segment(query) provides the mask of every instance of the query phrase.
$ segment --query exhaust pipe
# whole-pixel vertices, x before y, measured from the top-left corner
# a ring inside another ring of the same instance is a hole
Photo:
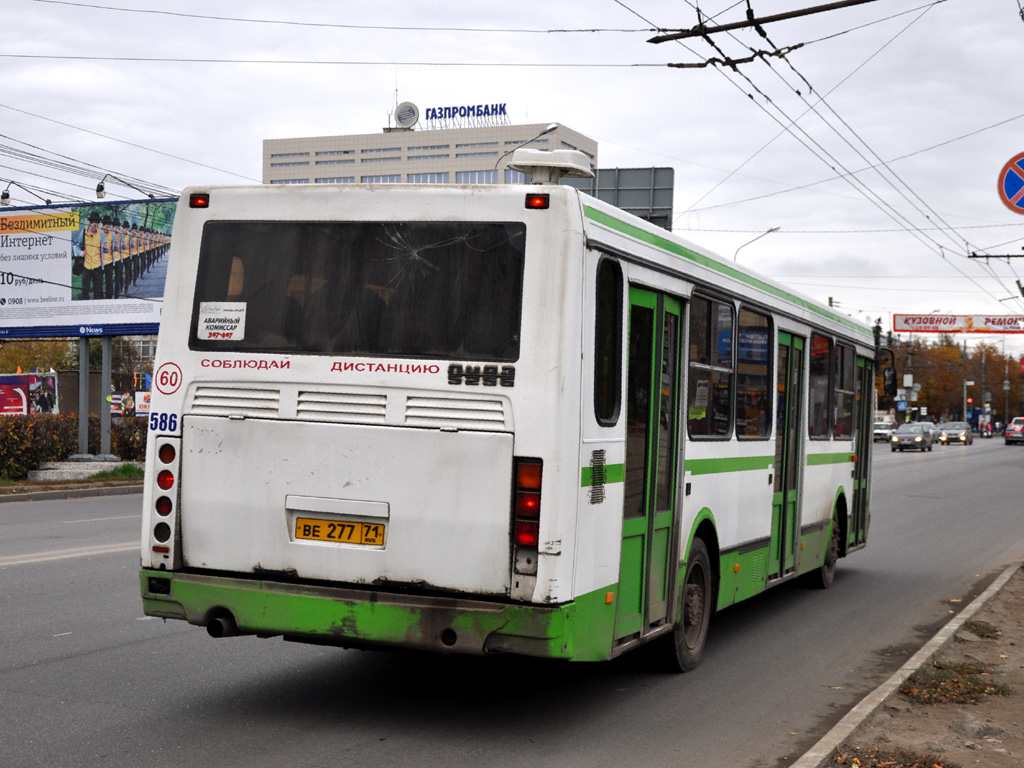
[[[211,618],[207,624],[207,632],[213,638],[221,638],[235,636],[239,634],[234,618],[230,613],[225,612]]]

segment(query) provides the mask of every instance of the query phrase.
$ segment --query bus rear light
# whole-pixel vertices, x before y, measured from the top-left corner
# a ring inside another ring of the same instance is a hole
[[[210,195],[207,193],[192,193],[190,195],[189,202],[190,208],[208,208],[210,204]]]
[[[150,505],[148,509],[149,527],[150,567],[172,570],[181,566],[178,542],[180,538],[179,524],[180,496],[179,492],[181,463],[181,437],[159,435],[152,449],[154,463],[147,467],[147,480]]]
[[[525,547],[536,548],[539,543],[539,522],[524,520],[517,520],[515,524],[515,542],[518,547]]]
[[[515,573],[525,575],[536,575],[537,571],[540,522],[542,461],[534,459],[516,459],[514,467],[514,488],[512,524],[513,551],[513,569]]]
[[[521,491],[517,491],[516,498],[516,513],[517,517],[522,517],[535,518],[539,517],[540,507],[540,494],[536,492]]]
[[[549,194],[527,194],[525,201],[525,207],[528,209],[548,209],[550,204],[550,198]]]
[[[517,489],[526,489],[539,490],[541,487],[542,464],[538,462],[532,462],[522,461],[517,464]]]

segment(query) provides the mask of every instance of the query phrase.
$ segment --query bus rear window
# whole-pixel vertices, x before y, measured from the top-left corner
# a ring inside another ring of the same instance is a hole
[[[204,227],[189,345],[194,350],[515,361],[519,356],[525,225],[521,223],[458,222],[209,222]]]

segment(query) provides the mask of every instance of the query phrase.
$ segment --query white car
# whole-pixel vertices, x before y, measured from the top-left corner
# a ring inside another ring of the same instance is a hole
[[[873,426],[873,440],[876,441],[888,442],[891,438],[892,433],[895,429],[895,424],[890,422],[875,422]]]

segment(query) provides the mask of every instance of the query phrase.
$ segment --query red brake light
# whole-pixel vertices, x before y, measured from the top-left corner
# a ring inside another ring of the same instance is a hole
[[[517,520],[515,524],[515,529],[514,536],[516,545],[526,547],[537,547],[539,542],[539,522],[524,520]]]
[[[548,209],[550,204],[550,198],[549,194],[533,193],[531,194],[527,194],[525,201],[525,207],[528,209]]]
[[[189,204],[190,208],[208,208],[210,203],[210,196],[206,193],[190,193]]]
[[[157,485],[163,490],[168,490],[173,486],[175,479],[173,473],[169,470],[162,470],[157,477]]]
[[[167,464],[173,462],[176,456],[176,451],[174,445],[166,443],[161,445],[158,452],[158,457],[162,463]]]
[[[539,517],[540,507],[540,493],[519,491],[516,495],[516,513],[517,517],[522,517],[535,518]]]

